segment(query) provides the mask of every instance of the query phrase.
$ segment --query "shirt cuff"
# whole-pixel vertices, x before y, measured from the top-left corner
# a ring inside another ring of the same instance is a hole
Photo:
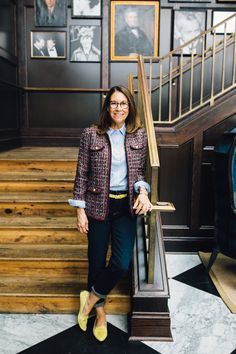
[[[68,199],[68,201],[69,205],[74,207],[81,208],[85,208],[85,201],[72,199]]]
[[[141,187],[145,187],[145,188],[149,194],[151,190],[151,189],[149,184],[147,182],[143,181],[139,181],[134,184],[134,189],[136,193],[139,193],[139,188]]]

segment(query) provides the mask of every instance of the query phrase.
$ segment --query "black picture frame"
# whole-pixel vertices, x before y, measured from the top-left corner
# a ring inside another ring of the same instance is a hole
[[[66,27],[67,25],[67,0],[34,0],[35,17],[35,26],[38,27]]]
[[[180,46],[189,41],[193,38],[199,35],[200,33],[205,31],[206,27],[206,11],[185,9],[183,10],[175,10],[174,13],[173,36],[173,43],[172,50],[176,49]],[[199,39],[194,42],[193,54],[200,54],[202,51],[202,41]],[[192,54],[192,46],[187,46],[182,49],[182,54],[187,56]],[[176,56],[181,54],[181,50],[173,52]]]
[[[71,0],[72,15],[70,16],[73,18],[100,18],[102,14],[102,0]]]
[[[228,17],[229,17],[235,13],[236,13],[236,11],[213,11],[212,16],[212,26],[214,26],[218,23],[219,23]],[[228,21],[227,24],[227,34],[230,34],[235,32],[235,16],[233,19]],[[216,27],[215,32],[217,34],[224,34],[224,25],[219,25],[221,26]]]
[[[30,38],[31,58],[44,59],[66,59],[66,31],[31,31]]]
[[[137,60],[138,53],[145,56],[158,56],[159,25],[159,2],[155,1],[111,1],[111,11],[110,24],[111,28],[110,33],[110,59],[113,61],[133,61]]]
[[[101,25],[85,25],[79,24],[81,25],[70,25],[70,62],[101,62]]]

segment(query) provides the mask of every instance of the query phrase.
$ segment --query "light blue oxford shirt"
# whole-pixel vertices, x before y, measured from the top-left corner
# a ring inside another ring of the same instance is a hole
[[[125,140],[126,128],[125,123],[119,130],[115,130],[110,127],[107,132],[111,145],[111,160],[110,183],[110,191],[128,191],[128,174],[126,157],[125,146]],[[137,194],[141,186],[145,187],[149,194],[150,191],[150,187],[148,183],[144,181],[139,181],[134,184],[134,189]],[[81,208],[86,208],[85,201],[72,199],[68,199],[69,205]]]

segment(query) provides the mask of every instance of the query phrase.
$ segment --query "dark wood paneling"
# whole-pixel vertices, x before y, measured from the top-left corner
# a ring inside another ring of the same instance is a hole
[[[0,150],[4,150],[9,149],[14,146],[19,146],[20,142],[19,123],[19,93],[20,91],[17,87],[17,66],[18,62],[16,54],[16,5],[14,0],[3,0],[0,4],[0,30],[1,34],[0,39],[0,117],[1,115],[0,124]]]
[[[100,94],[92,93],[42,93],[34,92],[28,94],[29,107],[28,105],[29,113],[29,128],[63,128],[61,129],[70,128],[83,128],[97,122],[99,116],[100,106]],[[89,105],[88,102],[92,102]]]
[[[159,177],[159,187],[160,193],[158,198],[162,201],[170,201],[174,203],[176,210],[174,213],[163,213],[162,218],[162,224],[165,225],[182,225],[183,231],[189,228],[190,220],[190,200],[189,195],[191,192],[192,169],[191,171],[192,161],[192,141],[180,146],[170,146],[160,147],[159,151],[160,155],[160,161],[161,167]]]
[[[186,120],[171,128],[157,128],[157,139],[161,157],[160,180],[160,200],[167,200],[173,202],[177,208],[176,212],[168,214],[163,214],[162,218],[163,224],[165,244],[167,251],[180,251],[209,250],[212,248],[214,233],[214,203],[212,171],[212,164],[214,157],[214,148],[223,132],[235,128],[236,124],[236,96],[234,90],[227,95],[216,102],[215,106],[211,107],[206,107],[199,112],[194,114]],[[181,147],[191,143],[191,153],[182,153],[183,160],[178,156],[181,155]],[[183,222],[184,216],[189,215],[189,223]],[[168,153],[172,144],[173,154]],[[186,180],[186,174],[187,172],[188,180]]]

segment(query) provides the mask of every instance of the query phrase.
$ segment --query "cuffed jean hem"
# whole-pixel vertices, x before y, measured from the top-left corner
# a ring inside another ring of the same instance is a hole
[[[103,295],[97,292],[96,291],[92,285],[92,288],[91,289],[94,294],[100,298],[100,300],[98,300],[98,301],[94,306],[94,308],[103,307],[104,307],[105,303],[105,301],[106,295]]]
[[[97,292],[94,288],[94,286],[92,286],[91,291],[92,289],[93,293],[101,299],[105,299],[107,295],[104,295]]]

